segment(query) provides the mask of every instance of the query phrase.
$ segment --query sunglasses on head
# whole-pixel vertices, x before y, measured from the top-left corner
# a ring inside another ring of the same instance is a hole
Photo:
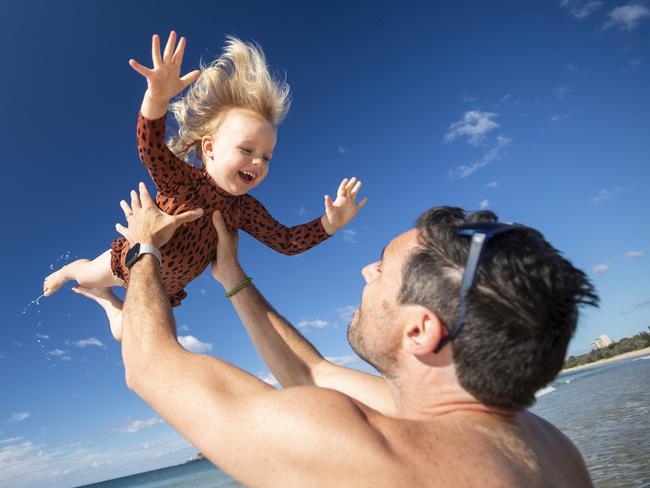
[[[438,345],[434,350],[434,354],[438,352],[448,343],[458,336],[464,325],[466,316],[467,306],[466,301],[467,295],[475,281],[477,271],[483,251],[488,241],[497,235],[513,230],[525,228],[519,224],[494,222],[478,222],[459,226],[456,231],[457,235],[463,236],[471,238],[471,244],[462,279],[460,289],[460,304],[458,317],[455,326],[449,330],[449,334],[441,339]]]

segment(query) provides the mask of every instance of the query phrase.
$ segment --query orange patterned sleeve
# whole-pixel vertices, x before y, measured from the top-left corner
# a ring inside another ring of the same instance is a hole
[[[167,146],[164,141],[165,131],[166,114],[159,119],[150,120],[139,114],[137,126],[137,140],[139,157],[149,172],[159,192],[169,197],[175,197],[179,186],[190,184],[196,181],[199,169],[176,156]]]
[[[267,246],[283,254],[292,255],[299,254],[310,249],[330,237],[323,227],[319,217],[307,223],[289,227],[283,225],[275,220],[261,203],[250,195],[243,195],[242,200],[239,227],[253,237]]]

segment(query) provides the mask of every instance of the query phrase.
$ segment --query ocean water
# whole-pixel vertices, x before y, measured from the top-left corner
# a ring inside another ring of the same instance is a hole
[[[596,487],[650,487],[650,356],[617,362],[560,376],[550,385],[539,392],[537,403],[531,410],[555,425],[567,435],[580,449]],[[243,486],[221,471],[207,460],[203,460],[84,486],[96,488],[170,488],[174,487],[211,488],[226,488]]]
[[[598,487],[650,487],[650,355],[644,357],[621,361],[560,376],[548,387],[538,393],[538,400],[532,411],[552,423],[573,441],[582,453],[594,483]]]
[[[176,466],[169,467],[103,482],[86,485],[82,488],[130,488],[134,487],[141,488],[223,488],[242,487],[242,485],[220,470],[206,459]]]

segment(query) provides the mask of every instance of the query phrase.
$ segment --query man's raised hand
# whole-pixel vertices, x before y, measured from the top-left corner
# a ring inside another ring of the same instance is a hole
[[[176,215],[169,215],[163,212],[158,208],[148,192],[146,187],[142,181],[139,185],[139,194],[131,190],[131,206],[124,199],[119,203],[124,213],[129,227],[116,224],[116,230],[126,238],[130,244],[141,243],[151,244],[160,248],[170,240],[176,229],[185,223],[195,221],[203,215],[203,210],[199,208]]]
[[[211,272],[216,281],[222,284],[226,289],[230,289],[242,280],[244,273],[239,264],[237,256],[239,238],[237,230],[231,231],[227,228],[220,211],[215,211],[212,216],[212,221],[218,235],[218,239],[216,256],[211,265]]]
[[[152,39],[152,56],[153,68],[147,68],[133,59],[129,59],[129,64],[133,69],[146,78],[148,86],[147,95],[153,100],[162,104],[167,104],[170,100],[198,78],[201,74],[200,70],[195,70],[181,77],[180,73],[184,50],[186,45],[186,40],[182,36],[176,47],[176,33],[171,31],[164,51],[161,55],[159,35],[155,34]]]

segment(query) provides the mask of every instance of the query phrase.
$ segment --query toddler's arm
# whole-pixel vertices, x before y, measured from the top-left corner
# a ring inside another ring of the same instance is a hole
[[[138,147],[140,158],[149,171],[159,191],[171,197],[180,182],[188,179],[195,169],[173,154],[164,143],[166,113],[170,100],[200,76],[200,71],[196,70],[180,78],[180,70],[186,42],[185,38],[181,38],[175,50],[176,34],[172,30],[162,56],[160,49],[160,40],[157,34],[152,37],[152,53],[153,69],[147,68],[132,59],[128,62],[132,68],[146,78],[148,87],[144,96],[138,121]]]
[[[265,245],[283,254],[292,255],[299,254],[315,246],[330,237],[323,226],[320,217],[305,224],[287,227],[275,220],[261,203],[250,195],[244,195],[240,218],[240,228]]]
[[[334,202],[327,194],[325,198],[326,212],[323,216],[305,224],[297,225],[289,228],[281,224],[274,219],[259,201],[249,195],[245,195],[241,212],[240,227],[261,242],[281,253],[291,255],[302,253],[320,243],[350,222],[367,202],[367,197],[356,205],[356,197],[361,187],[361,182],[354,178],[349,180],[345,178],[341,183],[337,192],[337,197]]]

